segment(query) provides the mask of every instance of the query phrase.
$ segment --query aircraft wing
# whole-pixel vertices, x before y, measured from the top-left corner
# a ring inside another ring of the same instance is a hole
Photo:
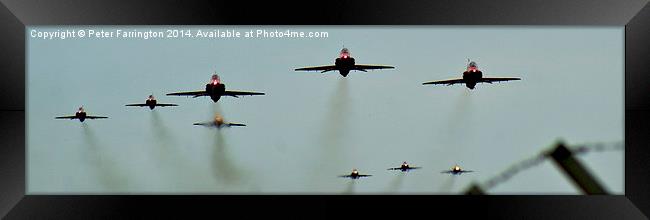
[[[383,69],[392,69],[396,68],[392,66],[378,65],[355,65],[354,68],[356,70],[364,71],[368,70]]]
[[[329,65],[325,66],[321,66],[307,67],[295,69],[295,71],[321,71],[321,73],[327,72],[330,71],[337,70],[336,66],[332,65]]]
[[[347,178],[355,178],[351,175],[341,175],[338,177]],[[362,177],[368,177],[373,175],[360,175],[362,174],[356,176],[357,178]]]
[[[442,171],[441,173],[452,173],[452,171],[448,170],[444,170],[446,171]]]
[[[87,119],[104,119],[109,117],[101,116],[86,116]]]
[[[209,94],[205,91],[195,91],[191,92],[184,92],[170,93],[165,95],[172,96],[192,96],[193,98],[201,96],[208,96]]]
[[[409,167],[409,169],[420,169],[422,167]]]
[[[148,106],[145,104],[128,104],[124,106],[136,106],[141,107]]]
[[[460,172],[473,172],[475,171],[469,170],[463,170]]]
[[[223,95],[227,96],[231,96],[235,97],[249,95],[265,95],[265,93],[258,92],[254,92],[238,91],[225,91]]]
[[[517,80],[521,80],[520,78],[508,77],[499,77],[497,78],[483,78],[479,80],[479,82],[486,83],[498,82],[505,81]]]
[[[78,117],[74,116],[61,116],[59,117],[54,118],[56,119],[75,119]]]
[[[451,79],[447,80],[443,80],[435,81],[424,82],[423,85],[433,84],[434,85],[439,85],[446,84],[447,86],[460,83],[464,83],[466,82],[462,79]]]
[[[155,106],[165,107],[170,106],[179,106],[176,104],[156,104]]]
[[[196,122],[198,123],[193,123],[193,125],[209,126],[214,126],[216,125],[212,122]]]
[[[226,124],[230,127],[233,126],[247,126],[245,124],[235,123],[230,123]]]
[[[401,167],[396,167],[394,168],[389,168],[386,170],[401,170]]]

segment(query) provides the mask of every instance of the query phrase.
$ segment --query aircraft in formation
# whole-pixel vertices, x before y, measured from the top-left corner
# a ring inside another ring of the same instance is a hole
[[[355,59],[350,56],[350,52],[347,48],[343,48],[340,53],[339,57],[335,59],[335,65],[308,67],[295,69],[295,71],[321,71],[321,73],[337,70],[343,77],[347,77],[351,70],[364,71],[378,69],[393,69],[393,66],[377,65],[361,65],[355,63]],[[190,96],[194,98],[202,96],[209,96],[215,103],[223,96],[229,96],[236,97],[250,95],[265,95],[265,93],[258,92],[236,91],[227,90],[217,74],[213,74],[209,83],[205,85],[205,90],[199,91],[168,93],[167,96]],[[489,83],[516,80],[520,80],[520,78],[508,77],[502,77],[498,78],[490,77],[483,77],[482,72],[478,68],[476,62],[468,60],[467,70],[463,72],[463,77],[456,79],[433,81],[423,83],[423,85],[427,85],[431,84],[435,85],[442,84],[451,85],[464,83],[468,89],[474,89],[477,83]],[[195,125],[220,128],[238,126],[246,126],[245,124],[225,122],[222,116],[217,115],[213,121],[205,122],[199,122],[192,124]],[[56,117],[56,119],[77,119],[82,122],[86,119],[98,119],[109,118],[102,116],[88,116],[81,106],[74,116],[64,116]],[[158,104],[153,95],[150,95],[144,104],[127,104],[126,106],[148,107],[152,110],[157,106],[163,107],[170,106],[179,106],[176,104]],[[459,165],[455,165],[449,170],[440,172],[455,175],[459,175],[463,173],[474,172],[471,170],[463,170]],[[388,170],[399,170],[403,172],[407,172],[413,169],[420,169],[421,167],[410,166],[405,160],[399,167],[388,168]],[[353,169],[349,175],[342,175],[338,177],[355,179],[373,176],[366,174],[360,174],[357,169]]]
[[[388,170],[399,170],[403,172],[407,172],[413,169],[419,169],[422,167],[416,167],[410,166],[405,160],[400,166],[400,167],[389,168]]]
[[[388,168],[387,170],[398,170],[402,172],[408,172],[411,170],[415,169],[419,169],[422,167],[417,167],[409,165],[405,160],[399,167]],[[446,173],[455,175],[459,175],[463,173],[471,172],[475,172],[471,170],[463,170],[460,166],[456,165],[454,165],[450,170],[446,170],[441,172],[442,173]],[[361,177],[369,177],[373,175],[363,175],[358,173],[357,169],[353,169],[351,174],[347,175],[340,175],[339,177],[355,179],[357,179]]]
[[[424,82],[423,85],[430,85],[428,84],[437,85],[447,85],[447,86],[455,84],[465,84],[467,88],[473,90],[477,83],[489,83],[505,81],[517,80],[521,80],[520,78],[510,77],[483,77],[482,71],[478,69],[476,62],[468,60],[468,64],[466,69],[463,73],[462,78],[443,80]]]
[[[77,119],[81,122],[82,122],[86,119],[104,119],[109,117],[101,116],[93,116],[87,115],[87,114],[84,110],[82,105],[74,115],[70,116],[63,116],[55,117],[55,119],[71,119],[69,120]]]
[[[195,123],[192,125],[197,125],[209,127],[214,127],[220,129],[225,127],[240,126],[246,126],[245,124],[235,123],[231,123],[225,122],[222,116],[218,115],[216,115],[213,121],[205,122],[201,122]]]
[[[213,74],[211,79],[209,83],[205,85],[205,90],[199,91],[184,92],[170,93],[166,95],[171,96],[191,96],[194,98],[202,96],[209,96],[215,103],[223,96],[229,96],[236,97],[250,95],[250,96],[255,95],[265,95],[265,93],[257,92],[235,91],[225,90],[225,84],[221,83],[220,78],[217,74]]]
[[[346,175],[341,175],[338,177],[346,178],[357,179],[363,177],[369,177],[373,175],[360,174],[357,169],[353,169],[351,173],[352,174]]]
[[[460,166],[456,165],[454,165],[450,170],[446,170],[441,172],[441,173],[445,173],[455,175],[459,175],[463,173],[473,172],[475,171],[469,170],[463,170]]]
[[[333,65],[318,66],[310,67],[298,68],[294,71],[320,71],[323,73],[330,71],[338,70],[343,77],[347,77],[347,76],[351,70],[355,70],[360,71],[367,72],[367,70],[384,69],[391,69],[396,68],[392,66],[378,65],[365,65],[355,64],[355,59],[350,56],[350,52],[347,48],[343,48],[340,53],[338,58],[335,59],[335,64]]]
[[[179,106],[176,104],[163,104],[157,103],[157,102],[153,95],[149,95],[149,96],[145,102],[144,104],[128,104],[124,106],[132,106],[143,107],[147,106],[152,110],[157,106],[163,107],[172,106]]]

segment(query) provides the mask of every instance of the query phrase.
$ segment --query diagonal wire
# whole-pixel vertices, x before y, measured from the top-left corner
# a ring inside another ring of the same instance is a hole
[[[542,163],[546,158],[546,154],[540,154],[533,157],[524,160],[514,164],[510,166],[505,170],[499,174],[487,180],[483,185],[484,190],[487,190],[496,186],[508,180],[517,173],[525,170],[535,166]]]
[[[621,140],[617,142],[602,143],[589,143],[585,144],[577,145],[574,147],[569,147],[569,148],[574,154],[579,155],[580,155],[591,152],[599,152],[614,151],[623,150],[624,148],[624,144]]]
[[[541,152],[539,154],[516,163],[510,166],[505,170],[497,175],[487,180],[483,185],[483,190],[488,190],[496,186],[509,180],[513,176],[518,173],[538,165],[542,163],[547,157],[547,152]],[[601,152],[623,150],[624,148],[624,144],[621,140],[616,142],[610,142],[606,143],[602,142],[582,144],[580,145],[575,145],[572,147],[567,147],[576,155],[582,155],[591,152]]]

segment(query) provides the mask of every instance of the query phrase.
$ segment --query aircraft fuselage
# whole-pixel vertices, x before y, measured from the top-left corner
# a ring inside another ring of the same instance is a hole
[[[206,84],[206,91],[209,95],[211,99],[216,103],[225,92],[225,85],[220,83],[215,84],[213,83],[208,83],[210,84]]]
[[[338,57],[340,58],[336,58],[335,63],[336,68],[337,68],[342,76],[345,77],[349,74],[350,70],[353,70],[354,68],[355,62],[354,58],[350,57]]]
[[[471,70],[463,72],[463,80],[465,80],[466,87],[470,89],[474,89],[476,87],[475,86],[482,77],[482,72],[479,70]]]
[[[86,112],[76,112],[75,115],[80,121],[81,122],[83,122],[85,120],[86,116]]]
[[[155,108],[157,101],[154,99],[147,99],[145,103],[152,111]]]

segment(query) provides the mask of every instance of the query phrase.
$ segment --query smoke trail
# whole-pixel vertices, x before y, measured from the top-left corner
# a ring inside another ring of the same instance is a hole
[[[354,194],[354,190],[356,182],[356,181],[352,179],[348,182],[347,186],[343,192],[343,194]]]
[[[99,139],[96,137],[95,133],[91,127],[85,123],[82,123],[84,144],[88,150],[86,158],[91,159],[90,163],[96,167],[98,177],[101,184],[103,184],[106,189],[112,192],[116,192],[119,190],[126,191],[129,185],[128,178],[122,173],[117,170],[115,166],[116,163],[110,160],[109,155],[106,155],[106,152],[102,152],[102,148],[105,148],[100,143]]]
[[[451,195],[454,184],[456,177],[452,175],[453,176],[449,176],[443,183],[440,188],[440,192],[445,193],[449,193]]]
[[[346,132],[350,103],[349,91],[347,79],[341,77],[337,83],[336,89],[330,98],[327,106],[328,110],[321,125],[323,125],[322,130],[319,134],[317,146],[320,146],[321,152],[317,155],[321,156],[314,163],[316,167],[315,170],[322,170],[323,167],[331,167],[333,163],[338,163],[341,159],[341,150],[344,146],[342,139]],[[320,178],[324,178],[320,172],[309,172],[312,176],[311,181],[312,181],[311,186],[317,186],[324,183]]]
[[[163,122],[158,112],[154,110],[152,113],[151,122],[153,132],[154,142],[155,146],[160,146],[161,151],[155,151],[161,156],[167,157],[164,159],[169,159],[171,155],[169,151],[174,149],[175,146],[177,146],[177,142],[174,138],[172,134]]]
[[[439,133],[444,134],[442,140],[442,144],[457,147],[462,146],[462,141],[465,140],[468,135],[471,135],[471,128],[470,124],[474,121],[471,120],[471,105],[472,99],[470,90],[464,90],[463,92],[458,94],[456,97],[451,114],[447,117],[446,126],[443,126],[441,132]]]
[[[220,181],[224,184],[231,186],[236,186],[241,185],[242,181],[243,181],[242,174],[243,171],[231,161],[227,151],[230,147],[227,143],[222,129],[216,129],[216,134],[213,135],[214,141],[212,158],[212,162],[214,171],[214,176],[217,181]],[[215,103],[212,110],[213,114],[212,116],[218,114],[225,118],[226,117],[221,114],[221,110],[218,104],[219,103]]]
[[[329,110],[326,115],[322,124],[323,126],[323,132],[319,140],[324,145],[324,149],[329,149],[340,148],[342,137],[347,133],[345,130],[347,124],[350,107],[350,103],[349,88],[347,80],[342,78],[338,81],[336,89],[330,98],[328,108]]]
[[[215,147],[213,153],[213,164],[215,171],[215,178],[221,181],[226,184],[235,184],[241,182],[241,177],[239,174],[238,168],[230,161],[228,156],[226,150],[228,146],[222,133],[222,130],[217,130],[215,136],[214,135],[215,140],[214,145]]]
[[[392,181],[390,182],[388,187],[387,190],[388,193],[397,193],[401,186],[405,177],[405,173],[404,173],[400,171],[400,173],[394,177]]]
[[[177,186],[182,183],[198,184],[204,182],[195,176],[192,176],[193,172],[190,172],[191,168],[187,165],[188,161],[179,156],[178,146],[178,142],[174,137],[165,124],[158,111],[153,110],[151,116],[151,123],[154,142],[153,154],[158,160],[160,164],[159,167],[166,167],[161,173],[166,174],[166,175],[170,182]],[[187,181],[191,179],[194,181]]]
[[[152,111],[151,124],[153,128],[156,139],[155,140],[162,145],[164,145],[165,148],[173,146],[171,141],[173,141],[170,136],[168,130],[165,126],[158,112],[158,111],[153,110],[155,111]]]

